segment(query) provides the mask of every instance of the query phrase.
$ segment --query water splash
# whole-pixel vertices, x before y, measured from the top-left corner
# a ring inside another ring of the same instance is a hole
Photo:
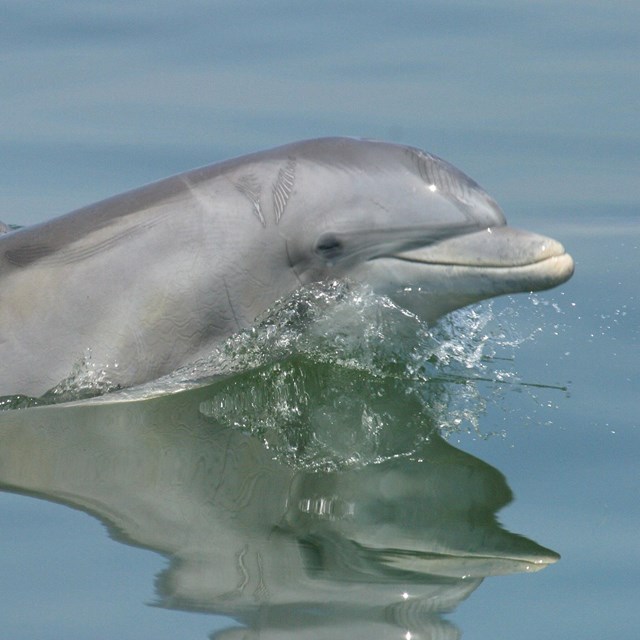
[[[496,314],[491,303],[454,312],[432,327],[383,296],[378,296],[365,287],[336,282],[303,289],[268,312],[252,330],[232,337],[212,356],[189,371],[204,378],[222,373],[232,377],[210,385],[208,399],[201,403],[200,412],[209,419],[258,436],[276,457],[306,468],[342,468],[374,463],[400,456],[418,456],[422,445],[436,429],[445,436],[465,431],[484,438],[494,434],[481,431],[479,421],[489,402],[498,402],[507,389],[524,384],[514,369],[515,351],[523,342],[534,339],[536,331],[522,335],[515,328],[511,309]]]
[[[521,300],[496,314],[493,302],[453,312],[432,326],[365,286],[337,281],[305,287],[279,302],[258,319],[254,327],[230,337],[212,350],[209,356],[142,387],[124,392],[126,398],[171,393],[194,387],[209,387],[209,398],[201,404],[201,413],[208,418],[259,436],[274,453],[292,463],[309,466],[352,465],[415,453],[435,428],[445,436],[466,431],[483,438],[492,434],[481,431],[479,421],[489,402],[499,402],[506,390],[523,384],[515,369],[515,354],[522,342],[534,339],[544,324],[544,318],[534,318],[534,327],[521,332]],[[113,391],[108,370],[95,366],[88,352],[69,377],[42,398],[0,398],[0,410],[80,399]],[[537,298],[531,298],[532,307],[544,308]]]
[[[87,349],[84,355],[74,366],[70,375],[40,397],[32,397],[24,395],[4,396],[0,397],[0,410],[18,409],[55,404],[85,399],[103,395],[120,389],[111,380],[111,367],[102,366],[94,362],[92,358],[91,350]]]

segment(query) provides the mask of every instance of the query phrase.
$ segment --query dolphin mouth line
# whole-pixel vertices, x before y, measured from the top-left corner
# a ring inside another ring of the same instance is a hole
[[[504,225],[453,237],[415,249],[395,251],[389,257],[399,261],[427,267],[460,268],[484,270],[498,272],[504,270],[517,270],[521,268],[533,268],[548,264],[572,270],[573,260],[566,252],[564,246],[559,242],[550,238]]]
[[[504,264],[485,262],[477,262],[469,261],[465,262],[459,261],[427,260],[410,257],[400,254],[391,254],[384,257],[415,264],[420,264],[428,266],[432,266],[486,269],[516,269],[520,267],[526,267],[547,262],[555,261],[559,258],[565,257],[571,259],[568,253],[564,252],[549,256],[542,256],[537,259],[525,262],[503,263]]]

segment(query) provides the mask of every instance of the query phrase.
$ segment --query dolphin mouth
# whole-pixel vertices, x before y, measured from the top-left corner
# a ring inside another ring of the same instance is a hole
[[[426,268],[443,268],[453,272],[476,271],[493,280],[521,280],[519,289],[537,290],[549,288],[562,283],[570,278],[574,270],[574,262],[561,243],[548,237],[506,226],[499,226],[447,239],[432,245],[393,254],[391,258]]]

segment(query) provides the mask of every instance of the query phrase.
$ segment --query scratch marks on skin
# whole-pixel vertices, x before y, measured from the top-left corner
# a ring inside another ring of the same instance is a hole
[[[256,177],[252,174],[246,174],[239,179],[235,184],[238,191],[248,198],[252,205],[254,214],[257,216],[263,227],[266,227],[266,221],[262,212],[260,200],[261,190],[261,186]]]
[[[415,148],[408,148],[407,152],[411,159],[419,174],[432,191],[441,191],[443,195],[452,197],[463,202],[469,202],[472,198],[470,185],[468,183],[468,179],[458,178],[456,169],[444,161],[437,157]]]
[[[273,209],[276,225],[279,223],[285,211],[294,187],[297,160],[293,157],[288,157],[286,162],[279,170],[276,179],[271,188]],[[246,174],[234,183],[236,189],[250,201],[254,213],[264,228],[268,225],[263,212],[261,201],[262,191],[262,186],[254,174]]]
[[[280,169],[275,183],[272,188],[273,202],[273,206],[276,224],[278,224],[285,210],[294,186],[296,165],[296,158],[289,157],[285,166]]]
[[[43,245],[25,245],[13,249],[7,250],[4,255],[7,262],[13,266],[24,267],[55,254],[56,248]]]
[[[420,176],[424,181],[429,191],[439,194],[451,202],[465,217],[473,229],[474,223],[473,207],[478,198],[482,199],[483,190],[476,183],[461,172],[456,168],[440,158],[418,149],[409,147],[405,150],[410,157]],[[484,199],[489,198],[484,193]]]
[[[18,267],[25,267],[35,263],[54,265],[59,264],[73,264],[88,259],[95,255],[106,252],[119,245],[122,241],[131,239],[158,224],[169,216],[165,214],[155,217],[142,223],[133,224],[100,240],[102,231],[99,227],[96,232],[88,234],[80,240],[63,243],[22,245],[5,251],[4,258],[9,264]]]

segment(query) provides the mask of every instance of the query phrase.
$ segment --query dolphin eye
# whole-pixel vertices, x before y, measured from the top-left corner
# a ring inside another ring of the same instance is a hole
[[[323,234],[318,241],[316,245],[316,252],[326,259],[331,260],[335,259],[340,256],[343,250],[343,245],[339,238],[332,234]]]

